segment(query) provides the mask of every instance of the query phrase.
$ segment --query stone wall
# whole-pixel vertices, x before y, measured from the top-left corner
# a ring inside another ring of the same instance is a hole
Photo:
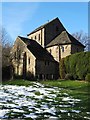
[[[67,44],[69,45],[62,45],[60,46],[61,54],[61,59],[66,57],[67,56],[71,55],[71,44]]]
[[[44,28],[41,29],[34,33],[28,36],[28,38],[36,41],[37,41],[43,48],[45,43],[44,40]]]
[[[59,50],[59,46],[54,46],[47,48],[48,52],[52,55],[57,62],[61,61],[60,60],[60,58],[59,53],[60,55]]]
[[[78,52],[84,51],[84,48],[81,46],[72,44],[68,44],[66,45],[62,45],[58,46],[58,45],[50,47],[47,48],[48,52],[52,53],[51,54],[58,63],[60,61],[60,59],[65,58],[65,57]]]
[[[57,63],[53,61],[52,62],[48,61],[43,61],[37,60],[36,63],[36,75],[38,79],[56,79],[54,78],[58,77],[58,72],[56,67],[58,66],[56,66],[57,64]]]
[[[71,54],[71,45],[59,45],[61,46],[55,45],[57,46],[48,47],[47,49],[51,54],[57,62],[61,61],[59,60]]]
[[[33,54],[28,50],[26,45],[23,41],[18,38],[17,38],[11,52],[11,55],[13,53],[12,57],[13,56],[12,62],[14,69],[14,74],[18,76],[18,75],[21,76],[23,75],[23,63],[24,61],[23,60],[25,52],[26,54],[26,76],[30,75],[31,74],[32,76],[32,73],[35,77],[35,58]],[[20,59],[19,60],[15,59],[15,55],[14,55],[16,51],[17,53],[17,47],[19,43],[21,49],[23,49],[20,54]]]

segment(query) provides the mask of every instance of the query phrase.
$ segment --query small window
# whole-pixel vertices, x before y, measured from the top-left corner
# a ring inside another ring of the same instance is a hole
[[[39,42],[40,40],[40,33],[38,37],[39,37],[38,40],[39,38]]]
[[[33,37],[30,38],[33,40]]]
[[[28,64],[30,64],[30,57],[28,60]]]
[[[56,53],[58,53],[58,47],[56,47]]]
[[[64,47],[62,47],[62,52],[64,52]]]
[[[36,37],[35,35],[35,39],[36,41]]]

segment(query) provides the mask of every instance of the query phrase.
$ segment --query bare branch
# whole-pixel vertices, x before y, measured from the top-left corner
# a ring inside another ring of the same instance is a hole
[[[82,31],[74,33],[71,35],[76,38],[78,40],[84,45],[86,46],[85,49],[85,51],[88,50],[88,42],[89,38],[87,34],[88,33],[85,33]]]

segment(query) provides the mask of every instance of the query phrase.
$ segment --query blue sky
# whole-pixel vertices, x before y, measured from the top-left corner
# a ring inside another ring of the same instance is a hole
[[[72,34],[73,33],[78,32],[82,30],[86,33],[88,32],[88,3],[86,2],[32,2],[15,2],[11,2],[4,3],[6,2],[2,3],[2,19],[3,25],[6,29],[8,33],[9,33],[13,40],[14,41],[18,35],[25,36],[33,30],[43,24],[51,20],[56,17],[58,17],[64,26],[68,31],[68,32]]]

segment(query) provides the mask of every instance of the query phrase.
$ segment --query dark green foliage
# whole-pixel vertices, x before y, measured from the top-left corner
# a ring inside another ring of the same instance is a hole
[[[68,74],[72,74],[73,78],[76,79],[80,79],[84,80],[88,72],[89,74],[90,72],[90,52],[79,52],[81,53],[77,53],[67,57],[64,59],[64,66],[65,64],[64,69],[65,67],[64,71],[66,72],[66,74],[70,73]],[[62,70],[61,69],[63,68],[60,68],[61,72]]]
[[[64,59],[61,59],[60,64],[60,78],[63,79],[65,78],[65,68]]]
[[[69,66],[70,68],[69,63],[70,65],[69,60],[69,56],[67,56],[64,60],[65,68],[68,74],[69,73],[70,73],[69,69],[70,70]]]
[[[88,73],[85,78],[85,81],[86,79],[89,83],[90,81],[90,73]]]

